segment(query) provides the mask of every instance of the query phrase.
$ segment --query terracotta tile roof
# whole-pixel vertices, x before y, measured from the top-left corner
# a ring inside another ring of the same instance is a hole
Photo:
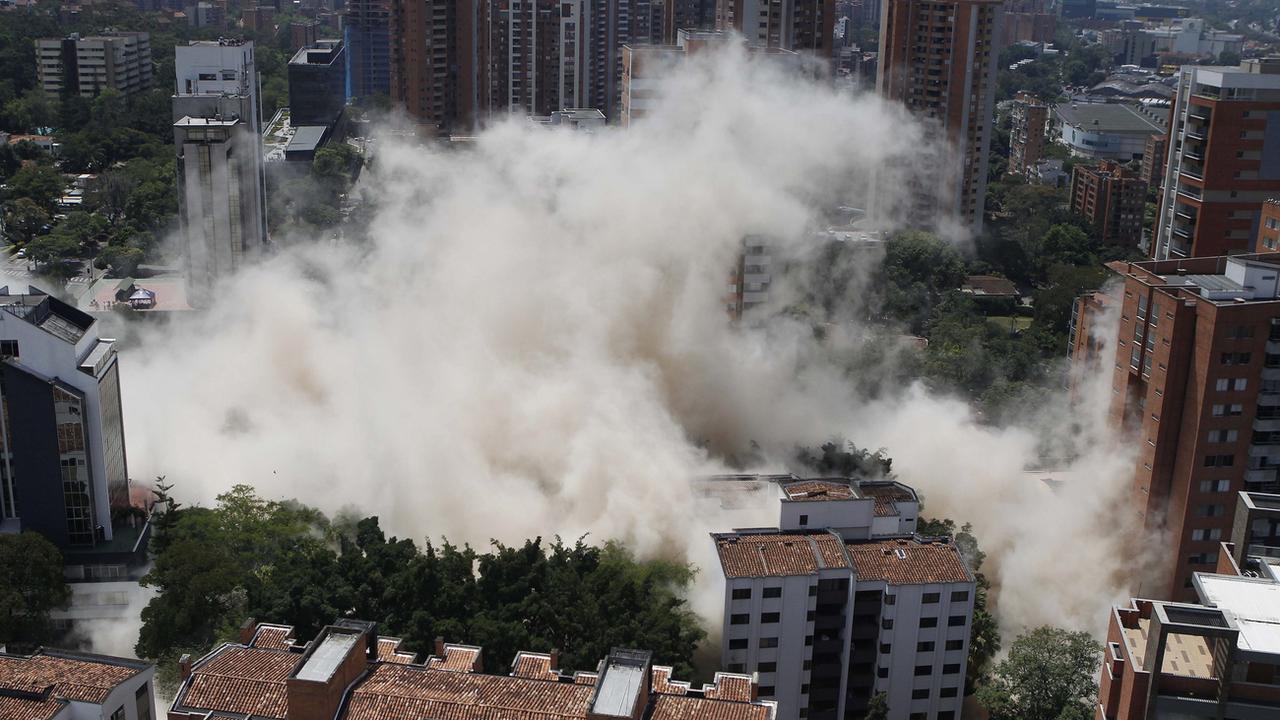
[[[266,624],[258,624],[255,634],[250,643],[250,647],[282,650],[286,649],[291,645],[294,632],[293,628],[288,626]]]
[[[21,697],[0,696],[0,718],[7,720],[50,720],[69,704],[65,701],[61,701],[49,696],[45,696],[41,699]]]
[[[412,664],[416,658],[416,654],[408,651],[402,651],[399,649],[402,642],[401,638],[396,638],[380,637],[378,643],[378,658],[383,661],[404,664]]]
[[[978,295],[1001,297],[1018,296],[1018,291],[1016,285],[1008,279],[989,275],[972,275],[967,277],[961,288],[962,292]]]
[[[594,690],[588,685],[544,681],[504,676],[451,672],[407,665],[380,664],[352,692],[341,720],[520,720],[542,720],[583,719]]]
[[[878,517],[888,517],[897,516],[899,512],[893,503],[900,502],[913,502],[917,499],[911,492],[896,484],[890,483],[865,483],[859,486],[859,492],[863,497],[875,499],[874,515]]]
[[[449,644],[445,646],[445,652],[443,657],[430,657],[427,663],[427,667],[438,670],[469,673],[474,671],[481,652],[479,647]]]
[[[510,674],[514,677],[549,680],[557,679],[560,675],[551,668],[551,659],[549,654],[533,653],[521,651],[517,655]]]
[[[303,654],[234,645],[225,645],[194,668],[192,675],[175,702],[175,707],[210,710],[231,714],[253,715],[271,718],[284,718],[287,709],[286,680],[303,658]]]
[[[573,679],[575,684],[594,686],[598,678],[598,673],[585,672],[579,671],[574,674]]]
[[[704,685],[704,695],[708,698],[740,702],[750,702],[752,698],[752,677],[747,675],[723,673],[717,672],[714,685]]]
[[[57,698],[100,705],[115,687],[146,669],[145,663],[103,658],[88,655],[65,653],[52,654],[42,651],[31,656],[0,655],[0,678],[6,686],[28,690],[52,686],[52,695]]]
[[[833,533],[791,534],[771,533],[731,533],[716,535],[717,550],[726,577],[757,577],[811,575],[824,568],[845,568],[850,567],[841,539]]]
[[[972,578],[954,545],[939,543],[924,543],[914,540],[897,539],[876,542],[850,543],[847,548],[859,580],[880,580],[895,585],[973,582]]]
[[[653,693],[683,695],[688,693],[691,685],[687,682],[671,680],[672,668],[664,666],[653,666],[651,676],[651,688]]]
[[[784,485],[783,489],[789,499],[795,501],[814,501],[847,500],[856,499],[857,496],[848,482],[841,482],[821,480],[805,480]]]
[[[771,703],[750,703],[668,695],[661,695],[656,698],[649,720],[770,720],[774,717],[775,705]]]

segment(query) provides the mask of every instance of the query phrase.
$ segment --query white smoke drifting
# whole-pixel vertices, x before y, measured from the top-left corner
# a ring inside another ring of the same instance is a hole
[[[736,327],[725,319],[728,273],[746,233],[799,239],[821,204],[869,177],[891,156],[897,167],[930,140],[899,112],[867,96],[852,99],[729,51],[688,62],[666,85],[661,109],[633,127],[584,134],[509,123],[492,128],[466,151],[382,146],[361,190],[379,205],[367,247],[300,241],[227,282],[209,313],[149,333],[123,359],[130,464],[135,478],[166,474],[183,501],[207,503],[234,483],[253,483],[263,495],[294,497],[329,511],[355,505],[398,534],[479,543],[558,534],[622,539],[643,553],[679,553],[706,563],[710,531],[774,522],[776,507],[732,519],[693,501],[690,478],[728,469],[725,458],[757,444],[769,470],[788,462],[796,445],[814,445],[838,434],[866,447],[885,447],[901,479],[925,493],[929,514],[971,522],[992,556],[1004,620],[1012,628],[1044,622],[1094,629],[1104,623],[1106,606],[1120,595],[1118,534],[1104,510],[1120,489],[1124,463],[1101,446],[1072,466],[1072,480],[1055,493],[1023,474],[1037,456],[1031,430],[982,427],[964,404],[908,387],[892,399],[868,403],[856,396],[834,350],[797,323],[778,321],[762,328]]]

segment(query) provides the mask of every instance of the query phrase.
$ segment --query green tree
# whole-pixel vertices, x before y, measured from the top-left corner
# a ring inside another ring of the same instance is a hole
[[[8,181],[8,195],[9,199],[28,198],[51,214],[54,207],[54,201],[61,196],[66,185],[64,178],[52,167],[40,165],[22,167]]]
[[[887,694],[882,692],[872,696],[863,715],[863,720],[888,720],[888,707]]]
[[[110,170],[102,173],[92,181],[87,191],[86,204],[89,210],[104,217],[112,227],[124,217],[129,199],[137,184],[135,180],[126,173],[118,170]]]
[[[858,448],[853,442],[847,442],[837,438],[823,444],[816,451],[811,448],[801,448],[797,451],[796,459],[802,466],[820,475],[829,475],[865,479],[892,478],[892,459],[886,455],[883,449],[878,450],[873,453],[868,450]]]
[[[1095,678],[1103,649],[1087,632],[1074,632],[1047,626],[1042,626],[1020,636],[1011,643],[1008,657],[996,666],[990,683],[980,688],[977,694],[978,700],[988,711],[992,720],[1009,720],[1075,718],[1083,711],[1087,715],[1096,700],[1098,688]]]
[[[66,606],[71,593],[64,580],[62,556],[55,546],[37,533],[24,532],[17,534],[0,535],[0,576],[5,579],[0,585],[0,644],[6,644],[11,649],[28,649],[49,639],[51,633],[49,611]]]
[[[27,244],[27,257],[39,264],[49,264],[57,261],[76,258],[81,253],[81,245],[75,238],[65,234],[51,233],[35,238]]]
[[[920,332],[931,310],[945,291],[959,287],[965,276],[964,262],[958,251],[949,243],[925,232],[913,231],[897,234],[885,243],[885,255],[878,281],[885,316],[908,323],[913,332]]]
[[[10,202],[5,205],[5,228],[10,240],[20,244],[29,243],[50,220],[50,216],[43,208],[30,198],[22,197]]]
[[[26,133],[53,125],[57,114],[56,109],[42,90],[32,89],[17,98],[8,101],[4,107],[5,129],[18,133]]]

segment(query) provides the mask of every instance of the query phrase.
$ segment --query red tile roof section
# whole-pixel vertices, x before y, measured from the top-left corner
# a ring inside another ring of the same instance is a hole
[[[916,500],[911,493],[902,488],[892,484],[882,485],[863,485],[859,487],[860,494],[864,497],[871,498],[875,500],[874,514],[878,517],[890,517],[900,515],[894,503],[899,502],[912,502]]]
[[[881,580],[893,585],[956,583],[973,582],[958,552],[953,545],[941,543],[921,543],[915,540],[898,539],[885,541],[848,544],[847,548],[859,580]],[[897,556],[900,550],[904,557]]]
[[[544,681],[504,676],[451,672],[404,665],[380,664],[352,693],[342,720],[422,720],[428,718],[443,720],[560,720],[564,718],[583,719],[594,689],[587,685]]]
[[[427,664],[428,668],[446,671],[469,673],[473,672],[481,651],[479,647],[456,645],[446,645],[444,657],[431,657]]]
[[[105,701],[110,692],[121,683],[142,671],[142,668],[94,661],[90,659],[76,659],[40,653],[29,657],[15,656],[0,656],[0,677],[7,686],[22,688],[53,686],[52,694],[56,697],[87,703],[100,704]]]
[[[399,648],[403,641],[399,638],[394,638],[380,637],[378,643],[378,658],[383,661],[402,664],[412,664],[416,658],[416,654],[406,651],[401,651]]]
[[[814,501],[847,500],[856,499],[857,497],[849,483],[819,480],[808,480],[785,484],[783,489],[789,499],[795,501]]]
[[[670,680],[674,668],[663,666],[653,666],[651,676],[651,688],[653,693],[682,695],[686,695],[690,687],[688,682]]]
[[[292,644],[293,628],[288,626],[259,624],[250,645],[251,647],[269,649],[285,650]]]
[[[655,701],[649,720],[771,720],[774,716],[774,706],[770,704],[754,704],[668,695],[659,695]]]
[[[68,704],[50,696],[45,696],[40,699],[6,696],[0,696],[0,718],[7,720],[50,720]]]
[[[177,702],[181,707],[218,711],[226,713],[255,715],[272,718],[284,718],[287,709],[286,680],[304,656],[296,653],[229,645],[223,647],[207,660],[195,668],[186,689],[179,697]]]
[[[715,684],[704,686],[704,695],[708,698],[740,702],[750,702],[752,698],[752,680],[750,676],[737,674],[717,673],[715,677]]]
[[[518,653],[513,664],[511,676],[532,679],[553,680],[559,677],[558,672],[551,670],[551,660],[548,654],[522,652]]]
[[[811,575],[823,568],[846,568],[850,566],[839,537],[830,533],[810,534],[731,534],[717,537],[717,548],[724,573],[729,577],[758,577]]]
[[[594,686],[598,679],[598,673],[582,672],[581,671],[574,673],[573,680],[575,684]]]

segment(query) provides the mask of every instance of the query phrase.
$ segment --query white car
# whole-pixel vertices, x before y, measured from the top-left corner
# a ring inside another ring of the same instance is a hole
[[[15,257],[20,258],[25,258],[26,256],[25,248],[19,248],[14,254]]]

